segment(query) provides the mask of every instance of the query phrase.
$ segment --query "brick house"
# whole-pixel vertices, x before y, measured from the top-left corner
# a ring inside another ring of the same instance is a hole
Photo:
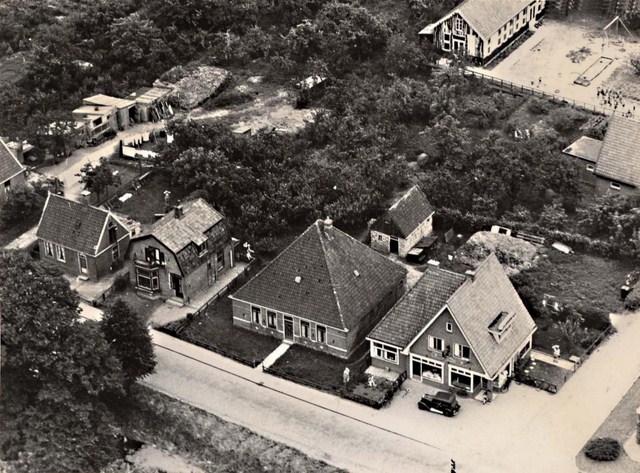
[[[370,346],[373,366],[399,372],[407,371],[410,378],[444,389],[452,387],[474,393],[481,389],[499,389],[513,371],[515,362],[530,351],[536,326],[494,254],[490,254],[472,274],[462,275],[430,265],[422,278],[389,312],[369,335]]]
[[[333,226],[332,220],[317,220],[287,248],[236,293],[231,296],[233,308],[233,322],[237,326],[257,331],[347,359],[363,341],[368,333],[405,291],[406,270]]]
[[[67,274],[79,276],[95,281],[107,274],[124,260],[130,241],[130,232],[122,222],[112,213],[106,210],[81,203],[50,193],[47,198],[36,234],[38,242],[41,258],[54,262]]]
[[[222,273],[235,265],[234,248],[237,241],[230,237],[225,218],[203,199],[200,198],[177,206],[169,213],[153,224],[149,230],[132,239],[130,250],[130,280],[137,290],[153,295],[157,294],[170,298],[176,298],[188,302],[201,291],[213,285]]]
[[[485,63],[510,44],[529,28],[543,15],[546,2],[545,0],[466,0],[437,21],[427,26],[419,32],[420,37],[429,38],[437,48],[443,51],[473,58],[480,63]]]
[[[595,189],[596,194],[603,194],[609,191],[630,195],[640,189],[640,148],[638,144],[640,137],[640,123],[624,117],[612,116],[609,120],[606,133],[602,141],[586,137],[582,137],[563,150],[563,154],[576,158],[583,167],[583,175],[591,175],[591,179],[585,178]]]
[[[6,199],[6,195],[15,187],[26,183],[25,175],[24,174],[26,170],[14,154],[10,150],[5,142],[0,138],[0,204]]]
[[[385,254],[393,253],[403,257],[423,238],[432,233],[434,209],[418,186],[413,186],[379,218],[371,226],[371,238],[370,247]]]

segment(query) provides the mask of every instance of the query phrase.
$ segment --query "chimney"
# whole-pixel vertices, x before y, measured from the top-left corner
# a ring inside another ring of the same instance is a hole
[[[182,218],[184,214],[183,211],[183,207],[179,202],[174,208],[174,216],[177,220],[178,219]]]
[[[79,199],[80,203],[84,204],[85,205],[90,205],[90,200],[91,192],[87,190],[84,190],[80,192],[80,196]]]
[[[469,280],[474,281],[476,273],[475,270],[469,270],[465,271],[465,273],[466,276]]]
[[[328,217],[323,221],[324,231],[325,235],[330,238],[333,236],[333,220],[329,217]]]
[[[427,261],[427,265],[432,266],[430,267],[438,268],[440,264],[440,262],[436,260],[431,259]]]

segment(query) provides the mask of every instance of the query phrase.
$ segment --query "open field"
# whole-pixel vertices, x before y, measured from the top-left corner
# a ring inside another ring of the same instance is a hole
[[[609,107],[605,110],[597,95],[597,88],[617,89],[624,94],[625,109],[620,106],[616,113],[628,110],[636,105],[640,115],[640,104],[637,100],[640,80],[630,74],[628,62],[631,55],[640,53],[640,43],[620,40],[613,34],[607,40],[602,32],[602,28],[610,19],[598,21],[593,20],[557,21],[548,19],[531,37],[493,68],[470,68],[496,78],[564,97],[570,101],[579,102],[595,110],[612,112],[613,108]],[[575,84],[575,80],[583,76],[587,70],[596,72],[589,74],[590,83],[586,86]],[[605,67],[609,58],[612,62]],[[599,68],[601,58],[604,61]]]

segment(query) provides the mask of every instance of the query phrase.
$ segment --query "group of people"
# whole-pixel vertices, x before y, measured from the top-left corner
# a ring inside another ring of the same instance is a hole
[[[607,89],[603,87],[597,87],[597,94],[600,104],[601,105],[610,107],[614,109],[614,115],[620,107],[623,116],[629,118],[635,116],[635,104],[631,107],[626,107],[623,96],[620,92],[613,89]]]

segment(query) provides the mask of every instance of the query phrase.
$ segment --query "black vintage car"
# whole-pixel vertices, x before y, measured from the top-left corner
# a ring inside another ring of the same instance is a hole
[[[460,409],[460,406],[454,394],[448,392],[440,391],[434,395],[424,394],[421,400],[419,401],[418,406],[420,410],[428,410],[439,413],[449,417],[452,417],[456,415]]]

